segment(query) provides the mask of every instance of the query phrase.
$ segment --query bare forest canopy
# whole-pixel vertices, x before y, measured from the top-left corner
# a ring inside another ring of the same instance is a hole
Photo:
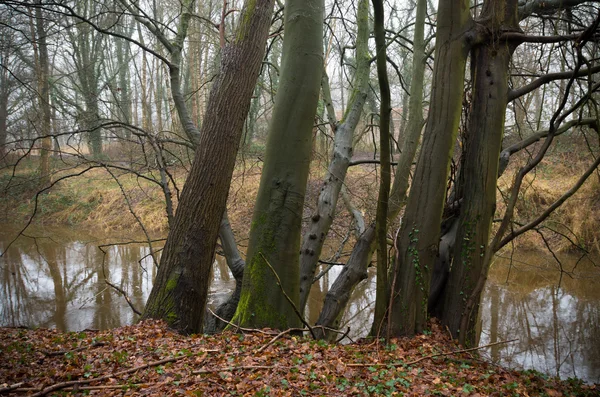
[[[433,315],[465,346],[477,345],[476,327],[481,295],[496,251],[509,248],[526,234],[550,252],[569,249],[584,257],[599,253],[597,212],[600,208],[600,28],[599,1],[569,0],[402,1],[398,0],[266,0],[200,1],[4,0],[0,5],[0,184],[3,205],[14,208],[22,201],[31,202],[20,233],[43,214],[43,204],[64,184],[100,176],[121,195],[124,209],[142,231],[158,272],[146,307],[133,307],[145,319],[162,319],[180,333],[218,332],[226,328],[303,328],[315,338],[337,339],[344,334],[338,324],[355,287],[366,278],[369,265],[377,268],[377,288],[372,335],[388,338],[422,333]],[[215,251],[225,256],[237,285],[230,298],[213,313],[205,309]],[[312,284],[336,265],[343,269],[323,301],[317,324],[308,323],[303,316]],[[157,201],[167,240],[154,240],[152,221],[138,206],[141,196]],[[239,189],[250,190],[252,213],[240,218]],[[554,173],[557,183],[537,189],[536,176]],[[91,194],[85,208],[95,208],[104,191]],[[66,194],[67,209],[80,205]]]

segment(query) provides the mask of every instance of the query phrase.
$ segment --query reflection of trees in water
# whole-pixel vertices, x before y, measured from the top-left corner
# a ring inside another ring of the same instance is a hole
[[[5,252],[5,245],[3,241],[0,244],[0,248],[4,254],[1,259],[1,277],[0,281],[2,285],[0,291],[0,318],[3,325],[10,325],[17,326],[29,324],[30,320],[33,316],[33,311],[30,310],[32,302],[35,298],[29,294],[30,290],[35,288],[35,280],[30,276],[28,268],[24,265],[22,255],[20,251],[16,249],[11,249]],[[43,308],[45,302],[37,302],[36,306],[44,311],[49,311]]]
[[[110,328],[134,322],[133,313],[121,296],[105,284],[102,268],[102,254],[95,244],[86,244],[71,238],[64,238],[60,235],[60,243],[48,238],[19,238],[1,258],[2,264],[0,268],[0,325],[14,326],[18,325],[52,327],[56,327],[62,330],[78,330],[86,328]],[[136,246],[118,246],[110,248],[105,259],[105,268],[107,276],[112,278],[128,295],[138,307],[142,308],[150,290],[152,273],[143,270],[138,262],[147,252],[147,248]],[[0,249],[4,252],[5,241],[0,236]],[[152,267],[145,261],[146,269]]]
[[[600,377],[600,330],[598,325],[599,315],[597,305],[594,301],[580,299],[555,286],[539,287],[527,294],[509,291],[506,287],[491,283],[487,288],[483,301],[481,344],[517,338],[517,342],[502,346],[496,346],[490,352],[492,358],[509,367],[535,368],[539,371],[565,378],[575,376],[591,381],[598,381]]]

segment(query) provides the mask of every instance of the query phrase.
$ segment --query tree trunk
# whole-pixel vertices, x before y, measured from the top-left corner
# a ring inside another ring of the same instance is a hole
[[[384,11],[383,0],[372,0],[374,11],[374,29],[377,54],[376,58],[380,95],[379,126],[380,148],[380,177],[379,190],[376,213],[376,232],[377,268],[376,299],[373,324],[371,332],[372,336],[378,336],[388,307],[388,264],[387,241],[387,223],[388,201],[390,192],[391,176],[390,153],[390,119],[391,105],[390,90],[387,72],[387,58],[384,19]]]
[[[415,21],[415,29],[413,55],[413,63],[411,75],[410,100],[408,119],[408,126],[405,133],[402,148],[391,192],[389,198],[388,221],[395,219],[404,204],[411,167],[417,148],[423,123],[423,103],[424,49],[424,25],[427,8],[425,0],[419,0],[417,7],[417,17]],[[317,325],[333,328],[337,328],[342,314],[356,285],[367,276],[367,269],[375,247],[375,225],[371,224],[360,236],[346,265],[328,293],[318,320]],[[324,332],[320,337],[326,337]]]
[[[156,279],[142,318],[161,318],[168,322],[170,326],[184,333],[201,332],[215,246],[226,202],[244,121],[247,115],[251,97],[259,72],[272,15],[274,0],[254,0],[246,2],[241,21],[233,41],[224,48],[220,73],[215,79],[190,173],[181,193],[179,206],[163,252]],[[178,76],[175,80],[172,73],[171,84],[179,84]],[[187,123],[192,122],[188,115]],[[171,64],[171,72],[175,71]]]
[[[50,151],[52,147],[51,132],[51,115],[50,104],[49,81],[49,63],[48,50],[46,38],[47,34],[45,20],[41,7],[36,7],[35,11],[36,33],[38,45],[38,62],[36,71],[38,83],[38,89],[39,101],[42,113],[41,118],[41,126],[40,130],[42,137],[42,142],[40,154],[40,164],[39,168],[40,174],[40,185],[45,186],[49,184],[50,180]]]
[[[297,308],[299,304],[299,253],[302,215],[312,147],[312,129],[318,101],[323,62],[322,38],[324,5],[323,0],[287,0],[285,8],[285,29],[281,73],[266,150],[265,161],[252,222],[241,298],[233,322],[245,327],[269,327],[281,329],[298,326],[300,321],[284,294],[288,296]],[[279,286],[274,271],[282,282]]]
[[[491,38],[489,42],[485,42],[473,50],[471,63],[473,70],[473,87],[472,102],[463,164],[461,171],[464,185],[461,208],[458,224],[458,232],[453,256],[454,260],[446,288],[442,321],[461,344],[474,345],[477,337],[475,329],[481,292],[471,296],[482,273],[487,274],[490,264],[486,262],[485,253],[488,246],[492,219],[495,210],[498,167],[506,109],[508,88],[509,62],[515,46],[504,42],[498,42]],[[481,18],[486,24],[488,31],[500,34],[508,29],[519,31],[516,0],[506,1],[492,0],[484,3]]]
[[[465,35],[472,23],[469,13],[469,0],[454,0],[439,3],[433,85],[429,115],[422,146],[400,232],[397,242],[398,254],[393,277],[392,306],[390,322],[390,332],[392,336],[411,335],[424,329],[427,318],[427,301],[429,290],[430,271],[437,257],[441,220],[444,203],[449,166],[461,112],[465,65],[469,47]]]

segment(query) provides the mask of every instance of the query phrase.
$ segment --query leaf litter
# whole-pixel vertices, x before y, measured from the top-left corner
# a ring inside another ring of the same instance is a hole
[[[59,395],[134,396],[436,396],[600,396],[598,385],[587,385],[578,380],[563,381],[532,371],[513,371],[480,360],[476,350],[460,349],[436,323],[432,321],[429,333],[411,338],[394,339],[387,345],[380,341],[366,340],[347,345],[332,344],[286,333],[277,338],[278,331],[265,329],[254,332],[183,336],[171,331],[163,321],[147,320],[134,325],[103,331],[89,331],[64,333],[51,329],[0,328],[0,395],[27,396]]]

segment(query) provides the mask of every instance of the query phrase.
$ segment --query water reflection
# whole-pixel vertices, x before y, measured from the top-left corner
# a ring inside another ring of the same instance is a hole
[[[145,245],[117,245],[106,248],[106,255],[97,247],[105,241],[84,233],[63,228],[33,229],[28,232],[29,237],[21,237],[5,252],[6,247],[17,231],[0,224],[0,251],[4,253],[0,260],[0,326],[54,327],[64,331],[111,328],[131,324],[137,319],[123,297],[103,281],[105,277],[126,292],[135,307],[141,309],[149,295],[156,269]],[[590,382],[600,382],[600,269],[588,261],[566,255],[561,258],[564,267],[573,272],[561,278],[551,257],[535,252],[521,253],[513,258],[512,264],[507,260],[498,259],[494,264],[482,300],[480,344],[517,338],[519,342],[494,346],[486,351],[492,361],[511,367],[529,368],[565,378],[575,376]],[[351,327],[350,336],[355,339],[366,335],[371,327],[375,296],[375,269],[369,269],[369,277],[356,288],[342,321],[342,328]],[[213,278],[208,302],[213,308],[225,299],[236,284],[224,261],[218,257],[213,268]],[[306,311],[307,318],[314,324],[318,316],[327,292],[342,268],[335,266],[313,285]],[[111,241],[125,240],[114,236]]]
[[[80,233],[74,234],[58,229],[35,229],[28,231],[28,237],[21,236],[5,251],[16,231],[3,226],[0,238],[0,250],[5,254],[0,259],[0,326],[35,326],[56,328],[61,330],[104,329],[130,324],[136,320],[132,311],[122,297],[104,282],[105,277],[126,292],[136,307],[142,308],[149,294],[155,269],[149,256],[149,248],[139,245],[122,245],[105,248],[106,255],[97,247],[101,242],[96,238]]]
[[[577,263],[578,258],[565,255],[560,260],[570,270],[577,264],[576,270],[569,276],[560,274],[552,264],[554,260],[540,253],[522,253],[511,262],[507,259],[499,259],[494,263],[482,302],[481,320],[482,328],[480,344],[486,344],[504,340],[517,339],[514,343],[491,347],[487,352],[493,361],[514,368],[533,369],[563,378],[578,377],[590,382],[600,382],[600,285],[600,270],[587,260]]]

